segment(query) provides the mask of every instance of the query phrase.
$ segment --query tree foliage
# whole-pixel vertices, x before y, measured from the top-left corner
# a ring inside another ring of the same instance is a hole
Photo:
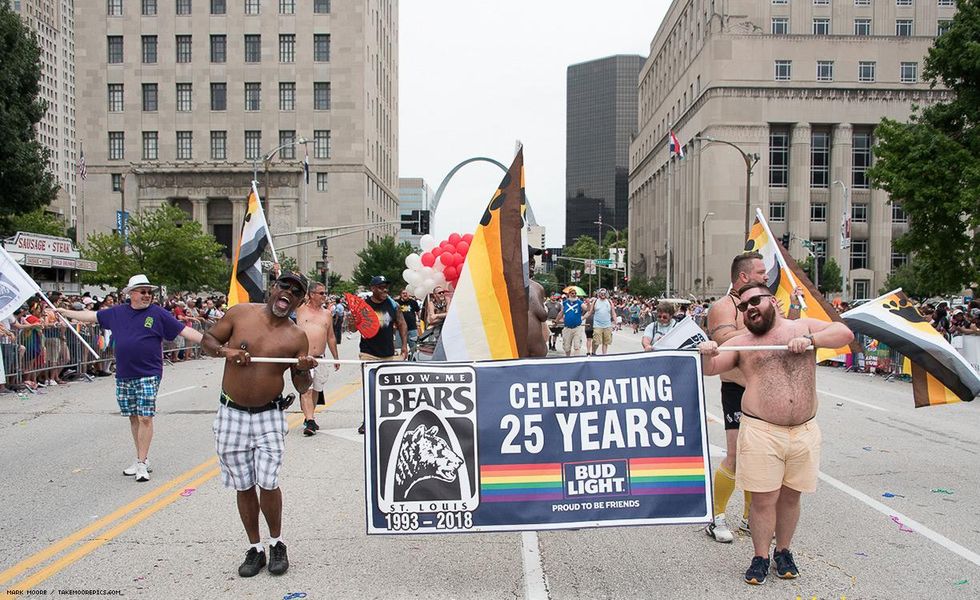
[[[402,272],[405,268],[405,258],[414,251],[410,243],[406,242],[396,243],[394,236],[387,236],[378,240],[369,241],[367,247],[357,253],[359,261],[354,270],[352,282],[358,285],[368,286],[372,277],[378,275],[383,275],[389,280],[391,289],[400,289],[406,285],[402,277]]]
[[[666,281],[664,277],[659,277],[649,278],[644,275],[632,277],[628,284],[628,290],[631,295],[649,298],[662,296],[666,291]]]
[[[889,193],[893,201],[900,202],[910,221],[909,231],[895,240],[896,250],[915,254],[916,267],[907,269],[904,274],[920,272],[930,280],[921,284],[941,292],[955,291],[980,280],[980,238],[974,234],[980,226],[980,0],[958,0],[956,13],[949,30],[937,38],[925,61],[924,77],[934,86],[940,84],[951,91],[951,100],[915,110],[908,124],[884,118],[876,129],[875,164],[869,173],[873,183]]]
[[[330,294],[340,295],[346,293],[356,293],[358,287],[357,284],[345,279],[338,273],[333,272],[329,272],[327,288]]]
[[[129,225],[129,244],[124,252],[120,234],[96,234],[89,237],[82,250],[83,257],[98,261],[98,272],[83,274],[86,283],[123,287],[132,274],[143,273],[153,282],[177,290],[201,291],[206,290],[226,291],[229,286],[231,267],[223,255],[221,246],[212,235],[205,233],[199,223],[189,218],[185,212],[167,203],[156,210],[132,215]]]
[[[42,208],[39,208],[26,213],[15,215],[9,219],[11,231],[22,231],[45,235],[62,237],[66,235],[65,223],[60,217],[48,212]]]
[[[826,294],[841,292],[843,288],[843,281],[841,269],[835,259],[831,258],[824,262],[823,267],[821,271],[819,285],[821,291]]]
[[[53,175],[47,171],[49,151],[40,144],[35,135],[35,126],[44,117],[47,107],[38,96],[41,73],[40,52],[35,36],[23,24],[19,16],[11,10],[9,2],[0,2],[0,131],[4,137],[0,148],[0,234],[13,233],[11,217],[44,208],[54,198],[58,188]]]
[[[909,297],[922,299],[938,295],[945,295],[956,290],[945,288],[936,280],[932,277],[927,263],[916,255],[906,264],[893,271],[886,279],[878,294],[883,294],[901,287]]]

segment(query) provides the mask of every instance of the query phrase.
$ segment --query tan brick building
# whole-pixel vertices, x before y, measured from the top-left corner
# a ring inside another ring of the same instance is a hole
[[[811,240],[817,253],[841,261],[849,255],[840,249],[839,234],[846,190],[851,198],[850,298],[874,297],[889,272],[908,258],[892,251],[892,239],[908,227],[905,215],[882,191],[870,188],[865,171],[873,159],[874,127],[882,117],[906,120],[913,104],[925,105],[944,98],[943,90],[931,90],[922,79],[925,53],[954,15],[953,0],[675,0],[654,38],[639,80],[639,133],[630,146],[630,261],[633,274],[663,275],[666,270],[667,181],[672,181],[673,288],[680,292],[719,294],[727,288],[730,259],[743,247],[747,164],[736,148],[696,139],[709,137],[734,143],[747,155],[759,154],[750,185],[752,214],[761,207],[777,238],[788,232],[792,236],[791,253],[799,259],[807,255],[800,241]],[[674,129],[687,154],[668,178],[668,134]],[[701,262],[703,221],[705,262]]]
[[[365,0],[332,3],[328,0],[105,0],[95,9],[78,14],[79,139],[85,146],[89,177],[84,183],[83,235],[114,230],[116,210],[153,208],[167,201],[183,208],[229,248],[237,243],[253,168],[257,162],[259,187],[278,247],[315,236],[282,235],[302,229],[397,221],[398,0]],[[371,239],[397,233],[397,225],[385,225],[342,237],[330,245],[331,268],[347,277],[354,267],[355,253]],[[316,266],[321,249],[308,244],[286,252],[298,258],[304,271]],[[309,184],[304,183],[303,160],[308,151],[310,165]],[[262,157],[284,145],[266,166]]]

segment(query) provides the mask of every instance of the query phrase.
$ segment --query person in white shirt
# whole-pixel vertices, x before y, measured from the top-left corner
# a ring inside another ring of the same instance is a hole
[[[654,344],[673,329],[677,322],[673,319],[674,307],[669,303],[661,303],[657,305],[656,313],[656,317],[644,330],[642,340],[642,344],[644,351],[652,351]]]

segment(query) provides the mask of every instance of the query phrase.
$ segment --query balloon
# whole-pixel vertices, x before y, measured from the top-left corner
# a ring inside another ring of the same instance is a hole
[[[447,265],[441,260],[437,260],[434,265],[434,269],[439,273],[441,274],[443,272]]]
[[[427,293],[426,289],[422,285],[417,285],[413,287],[413,295],[418,298],[423,298]]]
[[[462,239],[464,241],[468,243],[466,244],[471,244],[474,236],[470,233],[468,233],[464,235],[463,234]]]
[[[443,249],[453,248],[454,244],[447,240],[444,240],[444,241],[440,243],[440,247],[445,248]]]
[[[439,257],[439,262],[446,267],[453,266],[454,264],[454,254],[449,252],[443,252]]]
[[[426,267],[431,267],[435,261],[435,257],[429,252],[427,252],[421,256],[421,264]]]
[[[407,256],[405,260],[406,267],[413,270],[419,268],[421,265],[421,260],[419,254],[413,253]]]
[[[435,257],[438,257],[445,252],[444,248],[440,247],[436,247],[431,250],[431,254]]]
[[[420,282],[420,277],[417,271],[408,271],[407,276],[406,274],[405,279],[406,283],[412,286],[416,285]]]
[[[451,282],[455,281],[458,277],[458,272],[456,266],[450,266],[445,268],[444,274],[447,280]]]
[[[464,262],[465,259],[463,255],[457,252],[453,256],[453,263],[456,268],[461,271],[459,268]]]
[[[436,241],[434,237],[430,234],[425,234],[420,238],[419,243],[421,249],[425,252],[431,251],[436,245]]]
[[[456,244],[462,239],[461,236],[457,233],[453,233],[449,236],[448,240],[451,244],[455,245]]]
[[[470,244],[464,240],[462,240],[456,244],[456,251],[461,254],[465,256],[468,251]]]
[[[448,282],[447,278],[445,277],[444,272],[437,272],[435,280],[436,285],[441,286],[445,286]]]
[[[407,282],[405,283],[410,283],[411,276],[413,275],[413,271],[409,269],[406,269],[402,271],[402,278]]]

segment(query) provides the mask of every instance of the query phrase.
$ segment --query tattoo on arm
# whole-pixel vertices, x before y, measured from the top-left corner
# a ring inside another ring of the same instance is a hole
[[[736,329],[736,325],[732,323],[725,323],[727,324],[722,324],[712,329],[708,333],[709,337],[713,337],[716,333],[723,329],[728,328]]]

